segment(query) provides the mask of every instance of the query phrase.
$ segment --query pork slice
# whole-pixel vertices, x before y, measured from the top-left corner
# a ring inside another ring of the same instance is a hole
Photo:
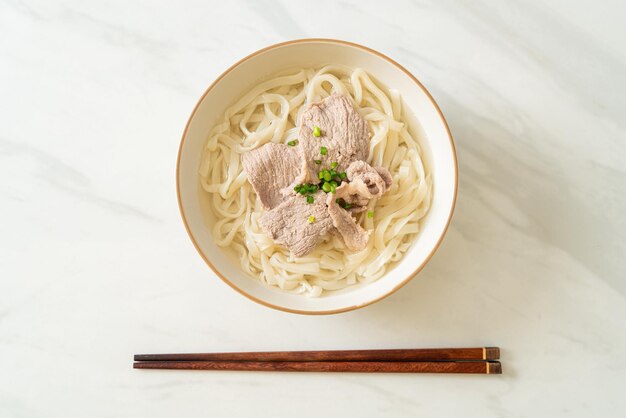
[[[264,209],[269,210],[276,207],[287,199],[285,189],[290,186],[296,177],[300,175],[303,169],[303,157],[300,149],[282,144],[268,143],[254,150],[244,153],[242,158],[243,168]]]
[[[366,247],[369,238],[370,232],[366,231],[357,223],[355,219],[349,211],[344,209],[336,203],[336,196],[330,193],[327,198],[328,210],[333,225],[342,237],[344,242],[349,250],[354,251],[360,251]]]
[[[393,180],[391,175],[387,169],[383,167],[373,167],[363,161],[354,161],[348,168],[346,172],[349,182],[343,184],[337,188],[336,193],[338,198],[342,198],[347,203],[355,206],[354,211],[356,212],[364,210],[364,206],[372,199],[381,197],[389,188],[392,184]]]
[[[333,223],[326,206],[326,193],[319,191],[313,196],[315,201],[311,204],[307,203],[306,198],[300,195],[290,196],[282,203],[273,209],[263,214],[259,219],[259,223],[262,228],[275,242],[288,248],[295,257],[301,257],[310,253],[327,233],[333,228]],[[309,221],[310,216],[314,217],[314,222]]]
[[[338,162],[337,172],[344,172],[354,160],[366,160],[369,154],[370,133],[367,123],[353,106],[347,97],[339,95],[332,95],[319,102],[311,104],[303,113],[300,120],[299,141],[299,146],[302,150],[306,163],[305,181],[311,183],[319,183],[317,173],[323,169],[330,169],[333,162]],[[321,136],[315,137],[313,132],[315,125],[321,129]],[[326,155],[320,154],[321,146],[328,150]],[[321,164],[316,164],[314,160],[320,160]]]
[[[384,182],[386,187],[384,192],[383,193],[383,194],[390,188],[393,183],[393,179],[390,172],[384,167],[380,166],[373,167],[379,175],[380,175]]]

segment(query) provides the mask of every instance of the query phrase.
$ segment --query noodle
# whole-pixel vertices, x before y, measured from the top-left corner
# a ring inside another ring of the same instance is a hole
[[[364,70],[335,66],[327,66],[317,70],[306,69],[267,80],[248,92],[226,111],[224,116],[209,133],[199,169],[200,180],[204,191],[210,195],[209,207],[218,220],[211,228],[217,246],[230,248],[238,257],[245,272],[267,284],[287,291],[315,297],[326,291],[340,290],[359,283],[369,283],[381,278],[392,264],[400,260],[419,232],[419,223],[429,210],[432,193],[432,180],[422,160],[420,146],[411,134],[403,116],[401,97],[398,92],[388,91],[375,83]],[[262,210],[242,168],[241,159],[242,154],[270,142],[283,143],[297,139],[299,116],[308,103],[320,100],[334,93],[348,96],[367,122],[371,132],[369,164],[385,166],[393,176],[394,183],[382,198],[369,202],[367,210],[375,213],[374,218],[369,218],[364,211],[356,219],[363,228],[372,232],[366,248],[358,252],[348,251],[341,238],[333,234],[326,236],[313,252],[301,258],[293,258],[287,249],[277,244],[260,229],[258,222]]]

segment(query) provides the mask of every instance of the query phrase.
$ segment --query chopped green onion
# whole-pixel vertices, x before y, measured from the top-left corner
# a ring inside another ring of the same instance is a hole
[[[309,195],[308,197],[307,195],[306,201],[307,199],[307,203],[311,204],[315,201],[314,200],[313,196]]]
[[[340,175],[339,176],[341,180],[345,179],[347,176],[346,172],[342,172],[338,174]]]
[[[335,200],[337,204],[341,207],[345,209],[348,205],[343,198],[339,198]]]
[[[337,176],[338,174],[335,170],[331,170],[330,173],[333,178]]]
[[[318,190],[318,186],[314,184],[309,184],[308,187],[308,192],[310,193],[314,193]]]
[[[329,170],[323,170],[323,179],[326,181],[330,181],[332,178],[332,176]]]
[[[321,135],[321,130],[318,126],[314,126],[313,129],[313,136],[318,137],[322,136]]]
[[[307,187],[304,185],[303,184],[299,191],[300,194],[305,195],[307,192]]]
[[[324,172],[322,171],[321,170],[318,174],[318,178],[321,180],[324,179]]]
[[[308,218],[308,222],[310,223],[314,223],[315,221],[315,217],[313,216],[309,216]]]
[[[329,183],[325,182],[322,186],[322,190],[327,193],[331,191],[331,185]]]
[[[320,165],[321,165],[322,161],[320,160],[314,160],[315,164]]]
[[[294,187],[294,191],[297,193],[299,192],[302,186],[301,185],[297,185]]]
[[[336,188],[338,185],[339,184],[335,181],[334,180],[330,181],[330,184],[331,186]]]
[[[297,140],[294,140],[290,141],[287,143],[288,145],[293,147],[294,146],[297,144]]]
[[[374,212],[372,211],[368,211],[367,215],[369,219],[370,218],[373,218],[374,216]]]
[[[344,208],[347,209],[349,209],[354,205],[350,204],[346,204]]]
[[[332,162],[331,164],[331,168],[336,169],[338,166],[338,162]]]
[[[322,146],[320,149],[321,156],[322,155],[326,155],[327,153],[327,148]]]
[[[331,192],[333,195],[336,191],[336,186],[331,183],[330,188],[331,188]]]

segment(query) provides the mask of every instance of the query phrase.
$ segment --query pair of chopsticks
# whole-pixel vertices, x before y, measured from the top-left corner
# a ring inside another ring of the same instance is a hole
[[[502,374],[499,347],[480,347],[476,348],[408,349],[364,350],[301,351],[259,352],[208,353],[166,354],[135,354],[133,367],[139,369],[227,370],[246,371],[334,372],[381,373],[460,373],[483,374]]]

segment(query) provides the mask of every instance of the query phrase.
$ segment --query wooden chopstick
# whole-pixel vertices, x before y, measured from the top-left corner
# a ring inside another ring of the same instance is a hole
[[[347,361],[351,362],[364,361],[374,362],[407,361],[423,361],[478,360],[497,360],[500,356],[500,351],[498,347],[479,347],[475,348],[403,349],[368,350],[342,350],[320,351],[288,351],[266,352],[238,352],[206,353],[160,354],[138,354],[134,356],[134,361],[236,361],[259,362],[324,362]]]
[[[202,370],[260,371],[301,372],[342,372],[365,373],[453,373],[476,374],[502,374],[500,361],[438,361],[418,362],[410,361],[388,362],[357,361],[353,362],[341,361],[293,361],[289,362],[277,361],[264,362],[242,361],[148,361],[134,363],[133,367],[139,369],[169,369]]]

